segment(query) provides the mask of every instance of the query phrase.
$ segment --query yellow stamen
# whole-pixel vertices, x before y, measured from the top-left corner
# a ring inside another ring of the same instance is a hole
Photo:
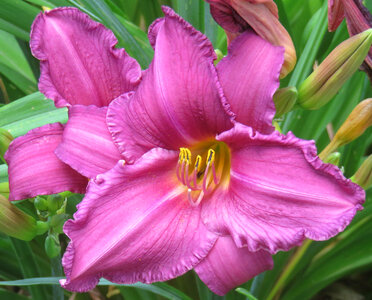
[[[187,196],[190,203],[193,207],[199,205],[203,198],[212,191],[221,185],[222,181],[224,185],[228,184],[230,165],[230,154],[229,150],[225,144],[221,142],[205,143],[204,142],[191,148],[180,147],[180,152],[177,167],[177,178],[187,189]],[[189,165],[193,164],[194,168]]]
[[[207,161],[210,165],[211,164],[214,162],[215,156],[215,151],[211,149],[209,149],[208,152],[207,158],[208,157]]]
[[[184,148],[185,154],[186,163],[189,164],[190,164],[191,160],[191,152],[188,148]]]
[[[199,155],[197,155],[195,163],[195,166],[196,172],[199,172],[201,168],[202,157]]]

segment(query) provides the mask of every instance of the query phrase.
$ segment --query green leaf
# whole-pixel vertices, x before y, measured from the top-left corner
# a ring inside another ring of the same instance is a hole
[[[0,289],[0,299],[5,300],[28,300],[29,298],[25,296],[23,296],[14,292],[12,292],[2,289]]]
[[[26,134],[31,129],[42,126],[49,123],[59,122],[63,123],[67,122],[68,117],[67,114],[67,108],[61,108],[59,109],[55,108],[53,101],[45,98],[41,93],[37,92],[13,102],[0,108],[0,127],[6,129],[15,137]]]
[[[150,26],[153,21],[158,18],[162,16],[163,16],[160,6],[156,0],[141,0],[137,3],[139,3],[139,12],[142,12],[146,27]]]
[[[203,32],[204,30],[204,1],[200,0],[173,0],[173,6],[174,6],[177,13],[194,26],[198,30]]]
[[[45,0],[26,0],[31,3],[32,3],[41,7],[42,6],[47,7],[51,9],[56,7],[57,6],[53,3],[49,1]]]
[[[29,31],[23,29],[10,22],[0,18],[0,29],[1,29],[9,33],[14,35],[15,37],[28,41],[29,39]]]
[[[37,91],[37,81],[25,56],[14,36],[0,29],[0,72],[4,75],[18,87],[26,93],[31,93]]]
[[[0,25],[5,25],[5,27],[0,26],[0,29],[6,30],[13,26],[13,34],[18,33],[25,32],[29,32],[31,28],[31,25],[34,19],[39,12],[39,9],[32,5],[31,5],[24,1],[18,0],[2,0],[0,8],[0,18],[4,22],[0,22]],[[21,34],[20,38],[24,38],[28,40],[29,36],[25,36]]]
[[[0,167],[0,183],[4,182],[8,182],[8,169],[7,165],[3,164],[1,164]]]
[[[143,290],[136,288],[129,287],[123,286],[118,286],[117,288],[119,289],[121,294],[125,300],[139,300],[137,299],[146,300],[156,300],[158,299],[157,295],[148,291]]]
[[[173,299],[192,300],[187,295],[165,283],[159,282],[160,283],[148,284],[139,283],[131,284],[116,284],[109,281],[105,279],[101,279],[98,285],[102,285],[104,286],[108,285],[123,286],[137,288],[151,292],[164,297],[168,299]],[[9,281],[0,281],[0,285],[7,286],[23,286],[46,285],[59,285],[59,280],[64,278],[56,277],[40,277],[38,278],[31,278],[19,280]]]
[[[290,79],[288,86],[296,86],[303,81],[310,72],[323,38],[326,32],[327,28],[327,3],[326,0],[321,8],[314,17],[315,23],[314,27],[308,40],[305,48],[299,59]],[[288,113],[282,126],[283,133],[288,131],[288,130],[292,129],[292,123],[297,117],[301,112],[301,110],[299,110]]]
[[[210,5],[207,3],[205,3],[204,8],[204,32],[205,34],[209,39],[212,43],[215,48],[217,48],[217,43],[219,35],[218,34],[219,29],[218,26],[214,20],[210,13]]]
[[[300,299],[305,300],[309,299],[320,290],[339,278],[359,269],[364,268],[372,267],[372,239],[369,238],[371,234],[371,227],[365,236],[357,242],[353,242],[347,247],[338,247],[328,254],[313,267],[306,272],[299,282],[295,282],[291,287],[281,298],[283,300],[291,300]]]
[[[9,238],[11,241],[18,260],[18,263],[21,269],[22,273],[25,278],[35,277],[39,276],[39,268],[35,260],[35,258],[29,245],[27,242],[24,242],[14,238]],[[31,294],[33,299],[47,300],[48,299],[46,291],[43,287],[39,286],[31,286],[28,288]],[[5,284],[0,284],[3,285]]]
[[[274,262],[274,267],[272,270],[266,271],[260,274],[254,278],[250,291],[253,295],[259,299],[266,299],[280,274],[281,274],[283,269],[288,261],[293,251],[286,252],[280,252],[273,256]]]
[[[259,300],[254,296],[247,290],[243,288],[238,288],[236,289],[235,290],[235,291],[247,297],[248,300]]]

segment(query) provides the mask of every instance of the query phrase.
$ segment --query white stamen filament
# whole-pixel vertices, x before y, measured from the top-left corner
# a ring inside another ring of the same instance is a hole
[[[192,206],[198,206],[203,199],[204,195],[208,193],[208,188],[213,181],[216,186],[219,184],[220,180],[217,175],[215,164],[215,151],[209,148],[205,168],[202,176],[199,172],[201,168],[202,159],[200,155],[196,156],[195,165],[193,171],[189,175],[190,169],[191,159],[192,159],[190,150],[186,148],[181,148],[178,162],[177,167],[177,177],[180,182],[188,188],[188,200]],[[196,197],[195,202],[193,198],[192,192],[199,192]],[[198,185],[198,177],[201,177],[202,180],[200,185]]]

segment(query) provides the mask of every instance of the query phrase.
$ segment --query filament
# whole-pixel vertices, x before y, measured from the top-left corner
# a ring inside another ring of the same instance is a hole
[[[202,200],[205,195],[209,192],[208,189],[213,182],[216,187],[220,181],[217,174],[224,168],[219,167],[217,172],[216,170],[215,161],[215,150],[209,148],[204,163],[201,155],[197,155],[194,162],[191,151],[187,148],[180,148],[180,151],[176,170],[178,179],[182,184],[186,186],[188,191],[188,200],[191,206],[198,206]],[[191,170],[190,166],[193,161],[194,166]],[[194,200],[193,193],[194,191],[197,195]]]

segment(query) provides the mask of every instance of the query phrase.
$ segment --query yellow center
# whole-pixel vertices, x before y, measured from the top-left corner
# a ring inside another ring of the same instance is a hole
[[[199,143],[189,148],[180,148],[179,159],[177,165],[177,176],[179,181],[187,188],[189,201],[191,205],[195,206],[199,205],[204,196],[217,188],[227,188],[230,180],[230,151],[225,143],[213,140],[211,141]]]

